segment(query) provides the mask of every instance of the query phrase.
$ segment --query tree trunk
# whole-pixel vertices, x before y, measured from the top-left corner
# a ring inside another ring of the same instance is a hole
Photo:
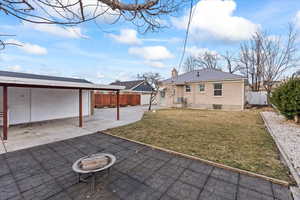
[[[151,92],[150,96],[150,100],[149,104],[148,111],[151,111],[152,104],[153,92]]]

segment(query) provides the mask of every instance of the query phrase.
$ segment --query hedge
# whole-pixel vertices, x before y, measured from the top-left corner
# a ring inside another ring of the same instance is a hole
[[[270,100],[271,102],[280,112],[282,114],[287,118],[289,119],[293,119],[296,115],[300,115],[300,77],[296,78],[290,78],[290,79],[286,81],[274,90],[271,94]]]

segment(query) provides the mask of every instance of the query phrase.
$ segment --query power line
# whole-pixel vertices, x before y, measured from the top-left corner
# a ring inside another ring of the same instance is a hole
[[[186,32],[185,34],[185,38],[183,48],[182,54],[179,62],[178,68],[178,72],[179,72],[183,61],[185,55],[186,49],[188,38],[190,26],[192,20],[193,12],[193,0],[191,0],[190,7],[189,16]]]

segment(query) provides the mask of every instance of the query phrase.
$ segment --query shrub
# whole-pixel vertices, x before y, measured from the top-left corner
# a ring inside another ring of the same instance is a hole
[[[297,78],[291,78],[282,84],[272,92],[270,99],[272,104],[287,118],[289,119],[293,119],[296,115],[300,115],[300,79],[299,77]]]

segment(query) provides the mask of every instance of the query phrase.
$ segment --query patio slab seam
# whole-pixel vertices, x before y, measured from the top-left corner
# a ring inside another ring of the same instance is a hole
[[[20,185],[21,189],[14,189],[10,197],[2,196],[7,200],[13,196],[22,199],[54,200],[55,199],[82,200],[88,198],[92,200],[104,199],[108,200],[127,199],[151,200],[173,199],[199,200],[216,199],[240,200],[249,199],[262,199],[262,197],[269,199],[292,200],[284,197],[290,194],[288,188],[278,185],[274,189],[274,193],[268,190],[264,191],[265,186],[271,185],[274,183],[258,178],[252,178],[246,175],[241,175],[244,179],[240,185],[236,177],[241,174],[209,165],[199,160],[188,159],[180,155],[174,154],[149,147],[145,145],[142,151],[138,151],[142,147],[137,143],[106,134],[93,133],[95,134],[83,136],[79,139],[71,139],[64,141],[18,151],[5,154],[3,157],[10,165],[14,166],[8,173],[10,183],[19,184],[15,182],[25,175],[28,179]],[[125,159],[120,162],[120,166],[115,168],[112,172],[110,180],[103,179],[103,174],[100,174],[97,184],[98,189],[94,196],[88,192],[89,186],[82,184],[76,184],[76,176],[72,174],[69,164],[82,156],[77,147],[87,153],[95,151],[99,152],[120,150],[116,153],[116,157],[121,156]],[[31,172],[42,167],[47,174],[42,175],[45,179],[36,178]],[[43,183],[37,187],[33,184],[24,192],[22,188],[28,181],[34,183]],[[140,168],[123,164],[126,160],[140,163]],[[55,160],[60,161],[62,156],[66,162],[57,164],[48,161]],[[23,164],[23,160],[31,159],[31,156],[33,160],[26,165]],[[8,179],[0,179],[0,184],[5,184]],[[141,180],[133,175],[141,173]],[[153,173],[142,173],[152,169]],[[100,147],[96,149],[89,142]],[[120,148],[116,148],[114,143],[118,143]],[[278,192],[283,192],[284,195],[278,196]],[[22,174],[22,168],[29,170],[24,170],[26,174]],[[16,176],[16,180],[12,179],[12,175]],[[0,190],[0,196],[5,192]],[[256,191],[256,187],[261,188]],[[239,186],[241,191],[238,191]]]
[[[29,153],[38,164],[39,162],[39,164],[43,170],[47,171],[47,169],[45,169],[45,168],[39,160],[37,159],[36,158],[32,153],[30,150]],[[57,184],[60,188],[64,188],[62,186],[50,172],[49,174],[51,178],[52,178],[56,185]],[[50,198],[55,195],[57,194],[54,194],[48,197],[49,198]],[[70,198],[71,198],[67,192],[66,195]],[[60,192],[62,192],[61,190]]]
[[[263,175],[248,171],[232,167],[222,164],[207,160],[197,157],[182,153],[171,150],[156,146],[133,140],[121,136],[117,136],[112,134],[107,131],[100,131],[97,133],[101,134],[105,134],[122,139],[132,142],[133,142],[150,147],[151,148],[156,149],[173,154],[182,156],[193,160],[197,160],[213,166],[221,168],[235,172],[243,174],[254,177],[261,178],[270,182],[288,187],[291,184],[286,181],[281,180]]]

